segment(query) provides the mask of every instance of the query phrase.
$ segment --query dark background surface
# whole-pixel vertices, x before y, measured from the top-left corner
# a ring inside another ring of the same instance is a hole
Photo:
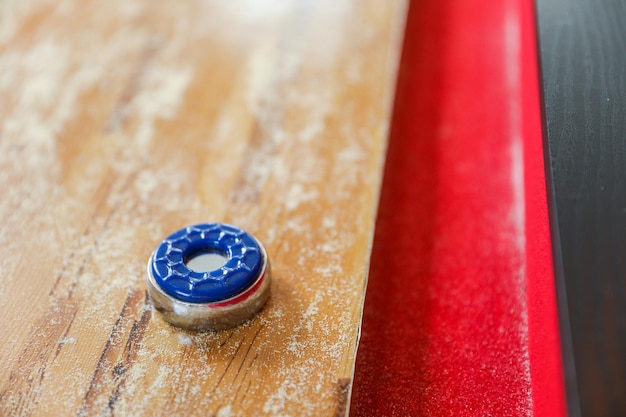
[[[553,187],[550,197],[557,283],[564,296],[559,300],[570,416],[626,416],[626,139],[625,135],[626,97],[626,3],[622,0],[537,0],[537,9],[541,68],[544,99],[544,137],[550,163],[548,188]]]

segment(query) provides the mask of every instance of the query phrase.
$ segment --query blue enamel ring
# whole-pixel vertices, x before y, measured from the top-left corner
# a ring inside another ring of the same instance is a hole
[[[162,241],[151,255],[147,268],[147,290],[153,305],[168,323],[190,330],[205,331],[226,329],[237,325],[253,317],[264,305],[269,295],[271,275],[269,261],[265,249],[257,239],[247,232],[234,226],[222,223],[209,223],[189,226],[172,234]]]

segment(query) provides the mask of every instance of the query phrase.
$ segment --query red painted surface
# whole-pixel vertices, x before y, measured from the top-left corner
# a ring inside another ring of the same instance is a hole
[[[564,416],[565,412],[544,176],[532,0],[477,1],[451,0],[425,0],[412,3],[408,19],[389,148],[371,264],[353,392],[351,413],[355,416],[409,415],[414,416]]]

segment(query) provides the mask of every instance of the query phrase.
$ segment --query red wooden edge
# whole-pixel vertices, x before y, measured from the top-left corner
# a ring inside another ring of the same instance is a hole
[[[420,416],[565,416],[565,407],[547,207],[539,105],[535,25],[531,0],[490,1],[430,0],[412,2],[409,12],[370,271],[350,414],[357,416],[403,415]]]

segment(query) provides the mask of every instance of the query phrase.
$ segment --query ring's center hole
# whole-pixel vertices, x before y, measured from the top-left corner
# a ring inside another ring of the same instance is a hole
[[[203,250],[194,253],[185,260],[185,265],[190,269],[196,272],[200,272],[200,273],[213,271],[218,269],[225,265],[228,259],[226,254],[217,250]]]

